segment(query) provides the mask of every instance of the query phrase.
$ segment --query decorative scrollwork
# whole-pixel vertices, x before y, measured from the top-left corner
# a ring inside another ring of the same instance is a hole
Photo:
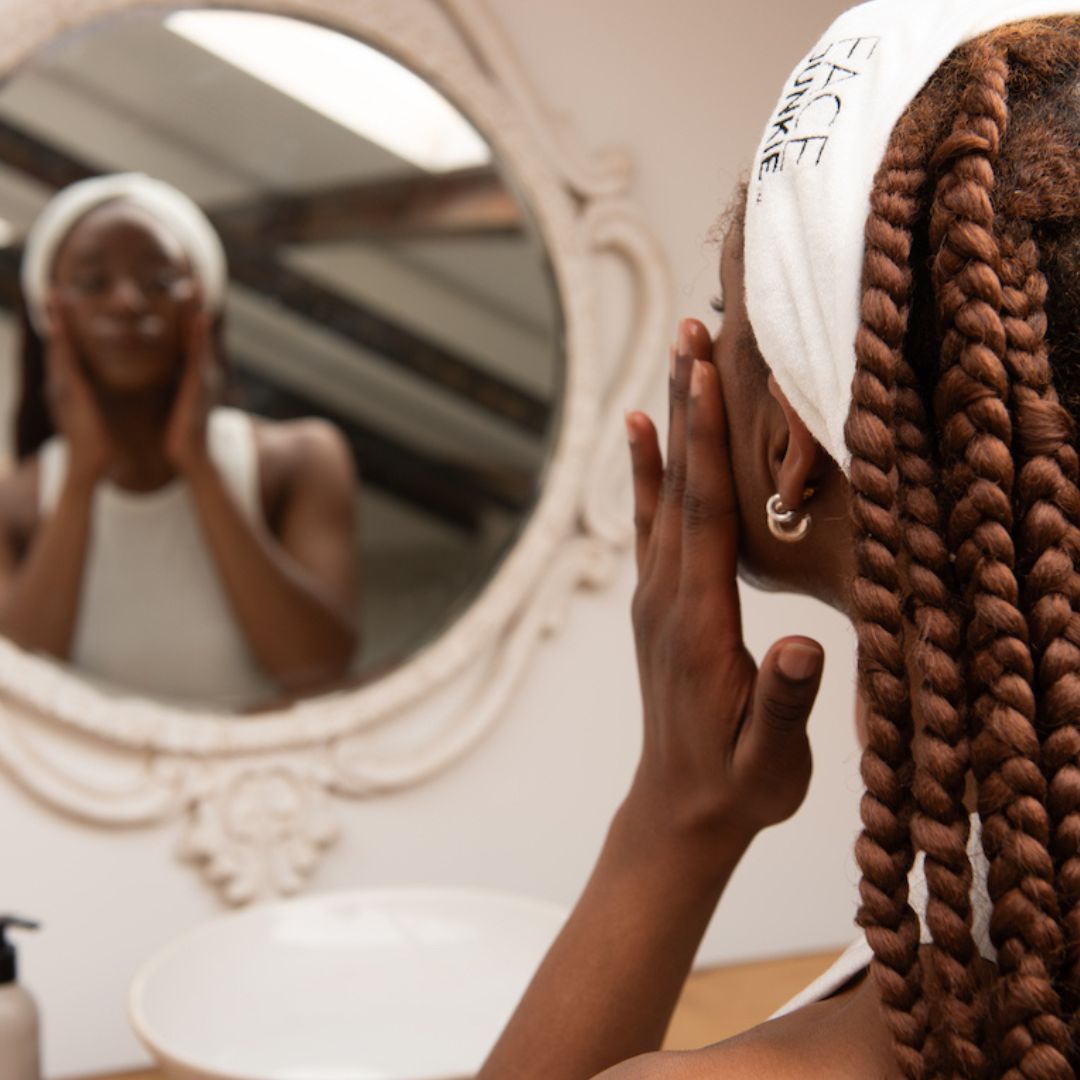
[[[435,641],[395,671],[369,686],[307,701],[240,723],[211,712],[182,711],[145,700],[106,695],[57,665],[0,641],[0,761],[30,791],[57,808],[88,823],[135,826],[183,819],[181,850],[232,903],[299,890],[337,834],[331,796],[368,797],[423,782],[455,763],[490,730],[504,710],[541,639],[557,632],[574,591],[608,584],[631,538],[622,408],[644,396],[645,380],[662,347],[670,290],[665,262],[626,191],[632,174],[620,150],[581,156],[552,131],[507,39],[480,0],[231,0],[233,5],[323,21],[393,54],[452,97],[493,145],[527,200],[550,254],[565,316],[566,374],[561,423],[541,496],[520,538],[470,608]],[[0,0],[6,31],[0,46],[0,73],[11,70],[55,34],[134,7],[174,7],[174,0]],[[594,296],[596,262],[613,255],[625,263],[636,291],[629,331],[600,327]],[[69,759],[87,747],[85,766],[58,767],[33,749],[26,733],[38,723],[69,742]],[[138,778],[119,786],[93,782],[103,753],[133,764]],[[623,338],[629,343],[609,373],[595,363],[600,341]],[[455,42],[433,29],[432,10],[458,30]]]
[[[206,878],[221,889],[227,901],[237,904],[264,897],[297,893],[314,869],[322,851],[337,839],[339,828],[329,804],[325,775],[314,754],[308,754],[259,760],[221,761],[199,765],[202,776],[194,795],[180,847],[181,856],[203,865]]]

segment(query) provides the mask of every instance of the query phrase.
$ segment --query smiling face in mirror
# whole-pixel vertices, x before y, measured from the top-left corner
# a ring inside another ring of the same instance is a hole
[[[182,366],[186,317],[198,287],[182,244],[147,210],[118,198],[86,214],[70,231],[55,256],[52,278],[54,314],[68,329],[74,346],[84,360],[89,377],[102,394],[117,394],[173,390]]]
[[[386,56],[321,27],[252,12],[192,11],[113,18],[56,42],[0,87],[0,213],[11,236],[0,262],[0,340],[11,361],[0,389],[0,409],[10,417],[10,470],[0,481],[0,631],[28,649],[51,655],[108,689],[224,711],[250,711],[373,680],[445,631],[490,579],[529,517],[558,422],[561,320],[546,255],[529,218],[482,139],[444,99]],[[81,211],[68,214],[28,290],[24,259],[34,253],[33,224],[66,198]],[[20,265],[29,320],[18,318]],[[214,245],[229,276],[215,283]],[[271,61],[284,34],[289,63]],[[76,195],[93,176],[101,197]]]

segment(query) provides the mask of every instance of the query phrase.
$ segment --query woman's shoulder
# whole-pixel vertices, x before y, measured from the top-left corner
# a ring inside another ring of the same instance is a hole
[[[329,421],[318,417],[308,417],[282,421],[251,417],[257,453],[261,469],[270,468],[284,477],[309,479],[312,473],[352,474],[355,468],[349,443],[341,429]]]
[[[36,527],[39,517],[41,467],[39,454],[33,454],[0,473],[0,528],[6,541],[20,546],[26,543]]]
[[[308,417],[286,420],[274,420],[251,415],[252,427],[259,456],[274,455],[292,460],[348,455],[350,451],[348,442],[341,429],[328,420],[318,417]]]
[[[311,417],[282,421],[251,417],[264,506],[280,508],[282,501],[290,499],[299,491],[322,493],[334,497],[352,499],[358,480],[357,471],[349,443],[342,431],[332,423],[321,418]]]
[[[858,985],[836,997],[802,1007],[786,1015],[768,1021],[734,1037],[699,1050],[647,1054],[605,1072],[599,1080],[789,1080],[900,1080],[901,1075],[892,1053],[891,1038],[880,1014],[878,997],[872,980],[863,979]]]

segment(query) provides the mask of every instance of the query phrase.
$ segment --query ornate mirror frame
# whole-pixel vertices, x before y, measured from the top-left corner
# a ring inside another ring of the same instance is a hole
[[[298,890],[338,831],[333,798],[370,796],[420,783],[456,762],[496,723],[539,641],[557,630],[567,602],[577,588],[606,585],[630,539],[622,409],[640,398],[662,345],[668,320],[669,286],[664,259],[627,194],[631,168],[622,153],[581,156],[557,139],[515,58],[512,47],[481,0],[235,0],[222,4],[165,0],[1,0],[0,73],[11,72],[57,35],[105,16],[135,9],[217,7],[270,11],[321,23],[364,40],[404,62],[448,96],[492,144],[528,203],[549,253],[563,310],[566,357],[561,421],[538,502],[518,540],[465,613],[402,666],[370,685],[302,702],[280,711],[243,719],[183,711],[143,699],[107,696],[57,666],[0,640],[0,760],[26,789],[56,809],[87,824],[113,827],[184,822],[181,850],[233,904]],[[635,291],[629,327],[601,328],[596,286],[598,261],[614,256],[628,269]],[[611,370],[599,370],[601,331],[629,343]]]

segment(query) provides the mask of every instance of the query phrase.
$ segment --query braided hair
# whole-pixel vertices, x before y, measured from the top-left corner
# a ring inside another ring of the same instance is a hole
[[[857,366],[847,426],[857,573],[851,603],[858,632],[860,688],[869,710],[858,860],[862,873],[860,919],[875,955],[872,967],[902,1074],[912,1080],[1006,1077],[1010,1080],[1072,1080],[1080,1074],[1080,494],[1075,422],[1080,418],[1080,17],[1054,17],[1007,26],[961,47],[951,55],[900,119],[875,181],[867,226]],[[977,792],[998,971],[989,977],[973,942],[966,786],[973,777]],[[925,853],[931,945],[920,949],[920,923],[908,900],[908,876],[916,851]]]

